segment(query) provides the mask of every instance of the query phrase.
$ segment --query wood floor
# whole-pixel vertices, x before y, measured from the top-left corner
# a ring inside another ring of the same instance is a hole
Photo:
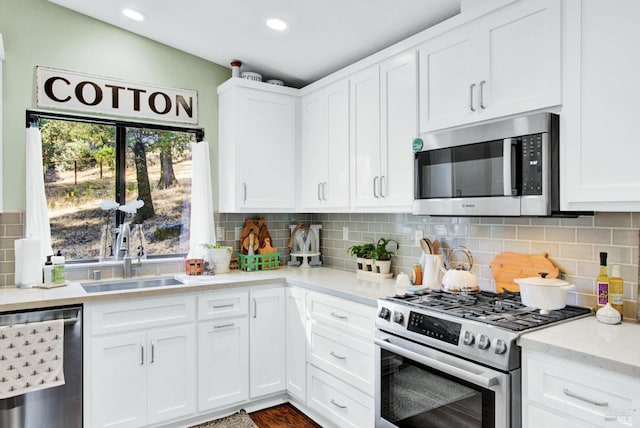
[[[250,417],[259,428],[320,428],[320,426],[289,403],[283,404],[251,413],[250,412]]]

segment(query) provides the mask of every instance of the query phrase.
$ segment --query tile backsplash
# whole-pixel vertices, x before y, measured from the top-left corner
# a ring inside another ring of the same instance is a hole
[[[430,240],[438,239],[446,247],[464,246],[472,252],[474,260],[473,272],[478,276],[481,289],[494,290],[495,286],[489,264],[498,253],[504,251],[528,254],[547,253],[550,259],[564,272],[565,278],[576,285],[575,291],[570,293],[569,302],[581,305],[595,306],[595,279],[599,270],[599,252],[608,252],[608,265],[619,264],[624,282],[624,309],[626,318],[636,318],[638,296],[640,213],[598,213],[593,216],[583,216],[576,218],[468,218],[415,216],[408,214],[316,214],[312,216],[312,222],[322,224],[321,249],[324,265],[349,270],[355,269],[356,261],[345,252],[351,245],[369,242],[383,237],[396,239],[401,245],[392,262],[392,268],[395,273],[402,271],[407,272],[420,258],[421,250],[415,243],[415,231],[422,231]],[[343,241],[344,227],[348,228],[349,240]]]
[[[290,226],[302,221],[311,224],[321,224],[320,241],[323,265],[340,269],[355,270],[356,261],[345,252],[348,247],[384,237],[396,239],[401,244],[392,262],[393,272],[408,271],[420,258],[421,250],[415,243],[416,230],[433,240],[438,239],[446,247],[465,246],[472,252],[474,259],[473,271],[478,276],[481,289],[491,290],[496,289],[489,265],[498,252],[507,251],[528,254],[547,253],[550,259],[564,272],[565,278],[576,285],[575,291],[570,293],[570,303],[595,306],[595,278],[598,274],[599,252],[608,252],[608,265],[619,264],[624,282],[625,318],[637,318],[640,232],[640,213],[602,213],[574,218],[473,218],[413,216],[409,214],[350,213],[338,214],[240,214],[215,213],[215,224],[219,231],[224,227],[224,238],[218,237],[222,244],[232,246],[237,252],[240,243],[236,238],[236,229],[243,227],[245,218],[261,217],[266,219],[274,244],[285,262],[289,260],[287,246],[290,236]],[[14,258],[13,241],[24,234],[24,215],[20,212],[2,212],[0,216],[0,287],[14,285]],[[90,279],[92,270],[73,272],[74,279]],[[166,269],[182,269],[180,262],[172,265],[149,268],[168,273]],[[103,273],[103,278],[119,276],[117,270]],[[342,240],[345,232],[349,235],[347,240]]]

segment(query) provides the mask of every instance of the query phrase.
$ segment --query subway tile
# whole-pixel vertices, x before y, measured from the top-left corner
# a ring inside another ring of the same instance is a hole
[[[503,224],[504,224],[504,219],[499,217],[484,217],[480,218],[480,224],[498,225]]]
[[[597,309],[597,305],[596,298],[595,294],[576,293],[576,305],[585,307],[589,307],[593,309]]]
[[[491,252],[498,253],[503,251],[503,241],[494,239],[480,239],[478,247],[480,251],[487,251]]]
[[[20,229],[21,232],[24,228],[22,226],[10,225],[4,225],[0,224],[0,237],[5,237],[10,236],[21,237],[22,233],[14,235],[11,235],[7,233],[7,227],[11,228],[15,227]]]
[[[583,260],[593,260],[593,246],[585,244],[576,244],[560,243],[560,257],[565,258]]]
[[[568,276],[577,276],[577,261],[573,260],[558,258],[550,258],[553,264],[560,269],[561,275]]]
[[[608,244],[611,244],[612,240],[612,229],[608,228],[577,228],[577,242],[580,243]]]
[[[615,245],[626,245],[638,247],[639,243],[639,231],[635,229],[613,229],[613,238],[612,243]]]
[[[631,248],[627,247],[610,246],[606,246],[594,245],[594,253],[593,260],[599,264],[599,252],[607,252],[608,256],[607,263],[610,267],[611,264],[627,264],[632,263],[631,256]]]
[[[516,226],[505,226],[495,225],[491,227],[491,237],[494,239],[515,239],[517,232]]]
[[[638,212],[634,212],[636,213],[632,213],[632,228],[640,229],[640,213]]]
[[[509,240],[505,240],[503,243],[503,251],[524,254],[528,254],[531,252],[530,248],[531,244],[527,241]]]
[[[546,253],[550,257],[557,257],[560,255],[559,250],[559,243],[543,242],[531,242],[530,249],[530,254],[541,254]]]
[[[632,322],[637,320],[637,302],[635,301],[624,301],[623,311],[623,315],[625,319],[631,320]]]
[[[608,227],[623,228],[627,228],[631,227],[631,213],[622,213],[604,212],[602,213],[597,213],[595,216],[594,223],[595,227]]]
[[[576,242],[576,228],[556,227],[545,227],[545,240],[553,242]]]
[[[569,305],[576,305],[576,293],[569,291],[567,294],[566,304]]]
[[[448,235],[460,237],[468,236],[469,234],[468,225],[464,224],[453,224],[448,226]]]
[[[15,238],[1,237],[0,238],[0,249],[14,250],[14,244]]]
[[[15,272],[15,263],[13,262],[0,262],[0,274],[11,274]]]
[[[8,225],[12,224],[13,225],[23,224],[23,218],[21,212],[13,212],[7,211],[9,212],[1,212],[0,215],[0,224]]]
[[[480,243],[482,241],[486,239],[463,238],[461,238],[456,241],[457,242],[450,247],[454,248],[458,246],[462,246],[465,247],[471,251],[473,251],[477,250],[481,248]]]
[[[517,226],[517,239],[522,240],[535,240],[540,241],[544,240],[544,227],[536,226]]]
[[[388,222],[392,221],[391,218],[390,214],[382,213],[377,213],[373,215],[373,220],[370,221],[381,222]]]
[[[594,216],[580,216],[576,218],[560,218],[560,226],[586,227],[593,227],[594,221]]]
[[[469,236],[477,238],[490,238],[492,235],[492,227],[495,226],[487,225],[469,225]],[[499,225],[494,227],[500,227]]]
[[[579,261],[581,262],[577,262],[577,266],[576,275],[584,277],[595,278],[599,275],[599,262],[593,261],[589,262],[583,261]]]
[[[540,225],[545,226],[558,226],[560,223],[560,219],[556,218],[548,217],[541,217],[539,218],[531,218],[531,225],[534,226]]]
[[[431,228],[431,235],[440,236],[447,236],[448,234],[448,230],[446,225],[442,224],[433,224]]]
[[[504,219],[504,224],[509,225],[529,225],[531,224],[530,219],[531,218],[525,217],[509,217]]]
[[[637,299],[637,285],[632,283],[624,283],[623,288],[623,295],[625,300],[632,300],[636,301]]]

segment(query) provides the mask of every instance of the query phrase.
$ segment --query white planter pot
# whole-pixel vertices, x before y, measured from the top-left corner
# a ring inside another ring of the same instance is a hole
[[[225,246],[225,247],[211,249],[207,251],[209,257],[208,262],[213,265],[214,273],[217,274],[227,273],[230,271],[229,267],[232,251],[232,247]]]
[[[368,271],[374,272],[374,265],[373,267],[374,261],[371,259],[365,259],[365,265],[363,266],[363,270]]]
[[[390,273],[391,264],[391,260],[382,261],[376,260],[375,262],[375,266],[377,267],[376,271],[381,274],[386,274]]]
[[[357,264],[357,269],[360,270],[366,270],[365,263],[365,259],[360,257],[358,257],[356,258]]]

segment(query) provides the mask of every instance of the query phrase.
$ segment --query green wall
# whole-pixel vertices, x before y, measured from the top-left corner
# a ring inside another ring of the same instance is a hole
[[[205,139],[210,142],[213,181],[216,182],[218,99],[216,89],[219,84],[231,77],[230,69],[169,47],[69,10],[44,0],[0,0],[0,31],[4,39],[5,50],[3,100],[3,210],[24,210],[25,206],[25,110],[36,109],[35,92],[35,68],[39,65],[164,86],[198,90],[199,122],[197,126],[205,129]],[[215,202],[217,199],[217,185],[213,185]],[[179,31],[179,26],[169,31]]]

